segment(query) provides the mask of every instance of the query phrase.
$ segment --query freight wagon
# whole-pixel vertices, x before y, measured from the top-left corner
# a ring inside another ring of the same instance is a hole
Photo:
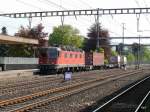
[[[116,56],[111,56],[109,60],[109,68],[120,68],[126,65],[127,63],[127,58],[125,56],[121,56],[120,55]]]
[[[86,52],[85,55],[85,62],[86,70],[87,68],[90,69],[100,69],[104,67],[104,53],[90,52]]]
[[[27,69],[36,69],[38,65],[38,58],[32,58],[18,57],[0,57],[0,66],[2,71],[8,70],[12,70]]]

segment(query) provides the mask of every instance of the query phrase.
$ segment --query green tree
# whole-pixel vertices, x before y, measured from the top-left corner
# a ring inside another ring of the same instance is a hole
[[[148,62],[150,59],[150,49],[144,46],[139,46],[139,44],[137,43],[133,43],[132,48],[131,46],[132,52],[136,58],[137,60],[139,56],[140,61],[143,62],[141,61]]]
[[[42,24],[38,24],[38,25],[32,28],[26,27],[28,28],[26,28],[22,26],[20,28],[16,34],[15,32],[15,36],[30,38],[38,39],[39,41],[39,43],[40,45],[38,46],[44,46],[41,44],[40,43],[42,43],[42,40],[46,37],[47,33],[43,32],[44,26],[43,28]],[[32,45],[20,44],[20,45],[18,44],[16,45],[12,45],[9,49],[8,54],[9,52],[9,56],[20,57],[33,57],[34,53],[35,46],[36,48],[37,46]]]
[[[90,50],[95,51],[97,48],[97,41],[99,41],[99,46],[104,49],[104,53],[106,58],[109,59],[109,58],[111,54],[111,47],[109,45],[110,43],[109,38],[109,34],[108,30],[105,29],[101,27],[101,24],[94,24],[89,28],[87,36],[90,38],[88,39],[86,39],[85,46],[85,51],[92,51]],[[99,31],[97,31],[97,26],[99,27]],[[97,39],[98,35],[99,32],[99,39]]]
[[[28,28],[26,28],[22,26],[20,28],[16,34],[15,32],[15,36],[25,37],[28,38],[41,39],[45,38],[48,34],[48,33],[43,32],[44,27],[41,23],[36,26],[32,28],[26,27]]]
[[[138,55],[139,48],[139,44],[137,43],[133,43],[131,48],[133,53],[135,56]]]
[[[7,35],[7,28],[5,27],[6,26],[2,27],[1,31],[2,30],[1,34],[3,35]]]
[[[34,52],[31,46],[30,46],[23,44],[16,44],[18,45],[14,45],[10,47],[8,52],[9,56],[14,57],[32,57]]]
[[[0,57],[8,56],[8,51],[10,47],[9,45],[4,44],[0,44]]]
[[[116,51],[112,50],[111,52],[111,56],[117,56],[118,54]]]
[[[132,53],[128,53],[127,58],[128,62],[134,62],[135,61],[135,57]]]
[[[97,52],[104,53],[104,49],[102,48],[98,48],[97,50],[99,51]]]
[[[116,51],[121,55],[125,54],[124,53],[124,47],[123,43],[118,43],[120,44],[116,46]]]
[[[147,47],[143,47],[142,53],[140,53],[144,55],[140,57],[143,57],[143,61],[149,61],[150,59],[150,51]]]
[[[0,44],[0,56],[4,57],[2,56],[8,56],[8,50],[10,47],[10,45],[4,44]],[[7,29],[4,25],[1,29],[1,34],[4,35],[9,35],[7,33]]]
[[[53,34],[52,32],[49,36],[49,44],[53,46],[54,45],[67,45],[74,46],[78,48],[81,48],[83,46],[84,38],[83,36],[79,35],[79,30],[75,28],[74,29],[71,25],[67,25],[61,26],[61,25],[57,27],[54,27],[53,30]]]

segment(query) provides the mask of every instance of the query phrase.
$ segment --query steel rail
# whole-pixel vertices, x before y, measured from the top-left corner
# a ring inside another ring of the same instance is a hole
[[[95,82],[93,85],[93,82],[90,86],[88,83],[88,86],[84,87],[83,87],[79,89],[72,90],[68,92],[68,91],[65,93],[57,96],[51,97],[45,100],[40,101],[35,103],[29,104],[25,106],[15,109],[8,111],[11,112],[22,112],[30,110],[34,108],[42,106],[47,104],[53,101],[56,101],[60,99],[64,98],[68,96],[70,96],[74,94],[76,94],[82,91],[88,90],[89,89],[100,85],[102,83],[100,82]],[[134,73],[133,73],[126,75],[117,77],[117,79],[128,76],[132,74],[136,74]],[[138,73],[140,73],[139,71]]]
[[[112,76],[107,76],[105,77],[92,80],[82,82],[74,84],[72,84],[68,86],[61,87],[55,88],[40,92],[32,94],[19,97],[14,98],[12,99],[4,100],[0,101],[0,107],[3,106],[4,106],[17,103],[20,102],[26,101],[27,100],[31,100],[31,99],[44,96],[48,94],[57,92],[70,89],[75,87],[91,83],[102,80],[116,76],[117,75],[110,75]],[[128,75],[127,75],[128,77],[129,73],[133,74],[138,73],[139,73],[139,71],[134,72],[129,72],[128,71]],[[119,74],[119,76],[122,74],[127,74],[127,73],[123,73]],[[143,71],[140,71],[140,73],[141,72]]]
[[[24,81],[26,80],[21,81],[17,81],[17,83],[11,84],[7,84],[4,86],[0,86],[0,90],[4,88],[6,89],[11,88],[18,86],[21,86],[26,85],[30,83],[35,84],[33,83],[37,84],[35,83],[41,83],[41,80],[43,82],[48,81],[61,79],[62,78],[54,77],[49,77],[45,79],[38,78],[37,80],[36,78],[29,81]],[[106,73],[110,71],[105,71],[103,72],[99,72],[102,73]],[[89,75],[85,73],[84,73],[84,75]],[[114,70],[115,72],[117,71],[115,70]],[[77,77],[79,76],[74,76]],[[92,74],[93,74],[93,73],[92,72]],[[80,76],[81,78],[81,75]]]
[[[134,111],[137,112],[138,112],[145,101],[150,94],[150,90],[145,96],[141,102],[138,106],[136,110]]]
[[[45,80],[42,79],[34,80],[26,82],[22,82],[18,85],[19,84],[15,85],[12,85],[12,84],[8,86],[9,85],[2,87],[4,88],[0,87],[1,92],[0,93],[3,93],[1,94],[0,95],[0,96],[3,95],[5,95],[7,92],[7,94],[11,93],[12,95],[12,91],[14,94],[14,91],[19,91],[17,90],[19,85],[19,89],[21,87],[23,89],[36,88],[34,87],[38,85],[35,84],[43,84],[41,85],[40,86],[40,87],[44,85],[45,86],[46,84],[47,86],[49,82],[52,82],[59,81],[57,82],[61,81],[62,78],[52,78],[48,79],[43,79]],[[86,75],[82,76],[84,75],[80,76],[81,77],[77,76],[74,76],[74,79],[82,79],[80,78],[85,76]],[[102,72],[105,74],[109,73],[109,71],[104,71],[106,72]],[[117,73],[115,72],[121,72],[119,71],[113,71],[113,72]],[[87,77],[88,74],[86,74]],[[90,73],[93,74],[95,73]],[[38,86],[39,88],[39,85]]]
[[[93,111],[91,112],[96,112],[103,108],[107,105],[111,103],[113,101],[127,92],[141,83],[150,78],[150,76],[147,77],[141,80],[135,84],[125,90],[114,97],[99,107]]]

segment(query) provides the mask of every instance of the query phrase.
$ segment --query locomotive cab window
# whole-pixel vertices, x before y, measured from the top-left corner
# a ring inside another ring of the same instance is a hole
[[[59,55],[59,51],[58,50],[54,48],[50,48],[49,50],[48,48],[48,57],[51,58],[57,58]]]
[[[39,49],[39,52],[40,56],[45,57],[47,57],[47,49],[45,48],[41,48],[43,49]]]
[[[61,56],[60,55],[60,51],[57,51],[57,57]]]

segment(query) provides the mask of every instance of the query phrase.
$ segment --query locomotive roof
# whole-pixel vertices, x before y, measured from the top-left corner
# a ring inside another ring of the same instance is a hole
[[[41,47],[47,49],[52,48],[60,50],[69,51],[74,51],[83,52],[83,50],[81,49],[69,46],[62,46],[58,47]]]
[[[84,50],[70,46],[62,46],[61,49],[67,51],[77,51],[82,52]]]

